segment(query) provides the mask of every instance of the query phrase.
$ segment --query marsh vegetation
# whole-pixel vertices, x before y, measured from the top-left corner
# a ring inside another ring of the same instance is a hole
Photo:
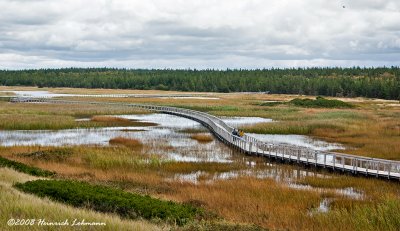
[[[15,119],[15,127],[25,126],[23,118],[36,115],[61,116],[71,118],[73,127],[82,122],[75,119],[89,119],[98,116],[102,121],[90,121],[85,123],[106,123],[103,128],[83,129],[92,132],[97,143],[64,143],[60,145],[16,144],[0,146],[0,156],[8,160],[55,173],[52,180],[78,181],[85,185],[96,186],[142,196],[147,195],[158,200],[171,201],[213,214],[195,219],[178,229],[204,229],[208,228],[256,230],[261,228],[272,229],[307,230],[313,229],[320,230],[396,230],[400,224],[400,186],[396,182],[338,174],[316,169],[271,162],[265,159],[243,155],[223,145],[197,123],[183,118],[176,119],[169,115],[152,114],[134,109],[94,105],[83,108],[73,104],[68,110],[62,105],[33,104],[12,104],[0,101],[2,116]],[[394,101],[359,99],[339,99],[344,102],[350,102],[355,108],[310,108],[287,104],[260,106],[265,101],[290,101],[301,96],[250,94],[218,94],[220,100],[208,101],[206,107],[201,99],[192,100],[156,98],[137,99],[133,98],[99,98],[89,100],[141,103],[176,106],[198,109],[220,116],[231,117],[257,117],[257,123],[238,123],[238,119],[230,119],[248,133],[267,134],[300,134],[309,139],[319,139],[336,145],[327,148],[347,153],[399,160],[400,126],[400,106]],[[26,206],[39,206],[50,212],[42,211],[44,216],[55,217],[51,212],[60,209],[63,214],[80,214],[83,218],[94,212],[88,210],[68,207],[50,200],[23,193],[10,186],[14,183],[39,179],[16,171],[8,168],[0,168],[2,179],[2,198],[14,198],[17,202],[4,201],[6,208],[1,214],[15,214],[24,206],[22,201],[13,196],[13,192],[31,200]],[[94,213],[115,227],[124,227],[129,223],[144,230],[175,226],[162,220],[149,222],[136,218],[132,220],[121,220],[113,214]],[[124,123],[154,123],[158,121],[156,126],[134,125]],[[49,136],[54,136],[55,132],[65,132],[62,125],[59,131],[46,131]],[[73,133],[82,139],[88,133]],[[0,131],[5,134],[22,131]],[[31,214],[32,208],[22,214]],[[22,114],[21,119],[13,115]],[[199,142],[203,138],[211,141]],[[6,137],[0,140],[4,145]],[[33,131],[23,131],[34,135]],[[104,93],[109,90],[96,90]]]

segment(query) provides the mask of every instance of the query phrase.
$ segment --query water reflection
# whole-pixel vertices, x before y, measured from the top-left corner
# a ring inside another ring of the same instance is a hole
[[[330,143],[323,141],[311,138],[307,136],[301,135],[282,135],[260,134],[248,133],[247,135],[251,136],[257,139],[265,142],[274,143],[283,143],[291,145],[300,146],[316,150],[323,151],[333,150],[346,149],[343,145],[335,143]]]

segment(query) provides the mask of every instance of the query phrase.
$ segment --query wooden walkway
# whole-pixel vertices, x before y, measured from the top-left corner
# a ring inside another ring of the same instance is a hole
[[[45,103],[80,104],[88,104],[132,107],[145,109],[174,115],[188,118],[199,122],[209,129],[216,137],[226,144],[237,149],[242,152],[247,154],[261,156],[300,164],[311,165],[316,167],[327,168],[337,171],[344,172],[349,172],[355,174],[361,174],[367,176],[373,176],[386,178],[400,180],[400,161],[396,161],[381,159],[364,157],[339,153],[324,151],[319,151],[308,148],[290,145],[262,142],[251,136],[245,135],[239,138],[231,134],[234,128],[225,123],[217,117],[206,113],[182,108],[162,106],[138,104],[121,103],[97,102],[61,100],[44,98],[12,98],[10,102]]]

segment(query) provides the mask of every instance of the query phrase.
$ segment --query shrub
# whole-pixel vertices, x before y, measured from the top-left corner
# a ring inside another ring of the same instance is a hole
[[[329,100],[322,97],[318,97],[314,100],[310,99],[301,99],[297,98],[290,101],[289,104],[302,107],[319,108],[351,108],[355,107],[351,104],[338,100]]]
[[[55,175],[55,173],[50,171],[44,170],[34,167],[29,166],[22,163],[6,159],[7,158],[0,157],[0,166],[5,167],[9,167],[14,169],[17,171],[36,176],[46,177]]]
[[[160,219],[182,225],[204,214],[201,210],[189,205],[181,204],[170,201],[165,201],[137,194],[126,192],[122,190],[98,185],[93,185],[83,182],[63,180],[37,180],[24,183],[16,183],[15,187],[25,192],[35,194],[41,197],[48,197],[54,200],[72,205],[76,207],[87,207],[102,212],[116,213],[125,218],[133,218],[142,217],[148,219]]]

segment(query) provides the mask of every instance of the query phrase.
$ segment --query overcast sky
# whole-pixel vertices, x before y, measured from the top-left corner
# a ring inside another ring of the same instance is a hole
[[[400,66],[400,0],[195,0],[4,0],[0,0],[0,69],[12,69],[62,67],[103,67],[150,68],[256,68],[314,66]]]

